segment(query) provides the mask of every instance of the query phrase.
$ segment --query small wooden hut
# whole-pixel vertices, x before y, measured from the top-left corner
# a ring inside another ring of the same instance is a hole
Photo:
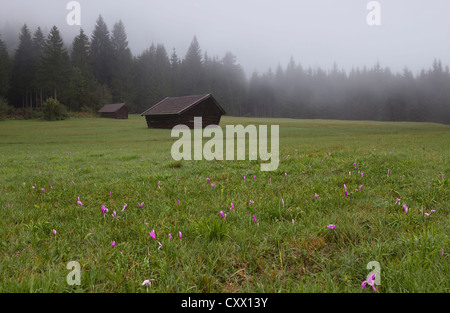
[[[157,128],[170,129],[177,125],[182,124],[187,126],[192,129],[194,128],[194,117],[202,117],[202,129],[211,124],[218,125],[220,122],[221,116],[225,114],[224,110],[214,98],[211,94],[205,94],[203,95],[196,95],[177,97],[167,97],[142,113],[141,116],[145,116],[147,124],[149,128]]]
[[[115,104],[106,104],[97,112],[100,113],[102,118],[126,119],[128,119],[128,111],[129,111],[127,106],[126,103],[119,103]]]

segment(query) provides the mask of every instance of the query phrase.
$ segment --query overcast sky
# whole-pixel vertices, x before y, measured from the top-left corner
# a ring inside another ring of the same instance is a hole
[[[242,65],[248,75],[254,71],[265,72],[269,67],[275,70],[278,64],[286,66],[291,56],[305,67],[320,67],[327,70],[332,68],[334,61],[339,67],[348,71],[353,67],[373,66],[377,62],[398,73],[406,66],[415,73],[424,68],[429,69],[435,57],[450,66],[450,0],[379,0],[381,7],[381,26],[369,26],[366,19],[370,12],[367,8],[368,0],[125,0],[78,0],[81,6],[81,27],[91,36],[97,18],[101,13],[110,30],[115,22],[121,19],[126,27],[130,47],[134,55],[138,55],[153,43],[163,43],[169,55],[174,47],[179,56],[183,58],[193,37],[197,37],[203,52],[207,51],[208,55],[222,57],[228,50],[237,56],[237,62]],[[69,26],[65,20],[69,12],[65,7],[70,0],[0,0],[0,32],[5,29],[15,29],[27,22],[33,32],[38,25],[47,30],[55,24],[62,32],[65,41],[68,45],[79,31],[80,26]]]

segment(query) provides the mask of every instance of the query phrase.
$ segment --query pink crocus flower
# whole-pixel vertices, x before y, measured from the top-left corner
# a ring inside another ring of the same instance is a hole
[[[141,208],[142,206],[143,208],[144,202],[141,203],[137,205]]]
[[[284,208],[285,204],[284,199],[282,199],[282,205]]]
[[[162,245],[159,241],[158,243],[159,245],[158,250],[162,248]]]
[[[292,224],[294,224],[294,219],[292,219]]]
[[[257,223],[257,219],[255,215],[253,215],[253,219],[255,223]]]
[[[179,238],[182,239],[182,234],[180,230],[179,233]]]
[[[144,280],[142,284],[142,286],[151,286],[150,280]]]
[[[344,191],[345,197],[347,197],[347,193],[348,195],[346,188]]]
[[[107,213],[108,212],[108,208],[106,208],[103,204],[101,208],[102,213]]]
[[[211,184],[211,187],[215,187],[215,184]]]
[[[56,230],[54,228],[52,231],[54,235],[55,237],[56,235]]]
[[[81,206],[82,206],[82,201],[81,203],[79,196],[78,199],[77,204]]]
[[[361,174],[362,178],[364,174],[362,171]]]
[[[170,241],[171,238],[172,240],[172,236],[170,232],[168,236]]]
[[[114,247],[115,247],[115,241],[111,241],[111,246]]]
[[[127,205],[126,202],[122,210],[123,211],[126,209]]]
[[[335,229],[335,225],[334,224],[330,224],[326,226],[328,227],[327,228],[331,229]]]
[[[207,177],[207,181],[210,182],[210,179],[208,178]]]
[[[376,293],[377,291],[375,287],[375,280],[376,274],[374,273],[375,274],[371,275],[369,279],[367,280],[369,281],[363,281],[361,285],[364,290],[366,285],[366,284],[370,285]]]
[[[156,239],[156,235],[154,229],[150,232],[149,231],[149,235],[154,239]]]
[[[50,187],[51,191],[53,188],[51,184]]]
[[[178,204],[180,207],[180,200],[178,200]]]
[[[315,194],[315,198],[318,198],[319,196],[316,192]]]
[[[184,189],[185,195],[187,191],[187,188],[185,186]]]
[[[406,215],[408,212],[408,208],[406,204],[404,204],[403,207],[404,211],[405,209]]]
[[[250,204],[254,204],[254,201],[250,200],[249,202]]]
[[[359,186],[359,189],[362,190],[363,189],[363,185]]]
[[[44,193],[45,193],[45,189],[43,188],[40,190]]]
[[[401,205],[400,204],[401,199],[400,198],[396,198],[396,204],[397,204]]]
[[[225,213],[222,211],[220,211],[220,214],[223,219],[226,220],[226,213]]]
[[[235,208],[233,203],[231,203],[231,205],[230,210],[234,210]]]
[[[287,177],[287,173],[285,173],[285,177]]]
[[[115,219],[116,215],[116,211],[113,211],[112,215]]]
[[[344,188],[346,191],[347,188],[346,184],[344,184]]]

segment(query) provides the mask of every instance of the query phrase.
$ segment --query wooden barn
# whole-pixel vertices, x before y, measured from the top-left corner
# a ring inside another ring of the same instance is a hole
[[[211,124],[218,125],[220,122],[221,116],[225,114],[224,110],[210,93],[203,95],[195,95],[179,97],[167,97],[142,113],[141,116],[145,116],[147,124],[149,128],[157,128],[172,129],[175,125],[183,124],[192,129],[194,128],[194,117],[202,117],[202,129]]]
[[[128,119],[128,108],[126,104],[127,103],[119,103],[115,104],[106,104],[97,112],[100,113],[102,118],[126,119]]]

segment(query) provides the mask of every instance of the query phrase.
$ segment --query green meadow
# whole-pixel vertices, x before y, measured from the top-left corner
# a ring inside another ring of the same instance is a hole
[[[77,118],[54,122],[33,120],[0,122],[0,292],[163,293],[307,292],[330,293],[375,293],[371,286],[360,286],[374,268],[367,268],[368,262],[379,262],[379,285],[375,285],[378,293],[445,293],[450,291],[449,264],[450,127],[438,124],[319,120],[263,119],[223,117],[220,127],[229,124],[280,125],[280,162],[277,171],[260,172],[260,161],[174,161],[171,157],[171,148],[176,139],[171,137],[171,130],[148,129],[144,119],[133,114],[128,120]],[[80,285],[67,283],[72,271],[66,267],[71,260],[80,264]],[[102,212],[103,205],[109,212]]]

